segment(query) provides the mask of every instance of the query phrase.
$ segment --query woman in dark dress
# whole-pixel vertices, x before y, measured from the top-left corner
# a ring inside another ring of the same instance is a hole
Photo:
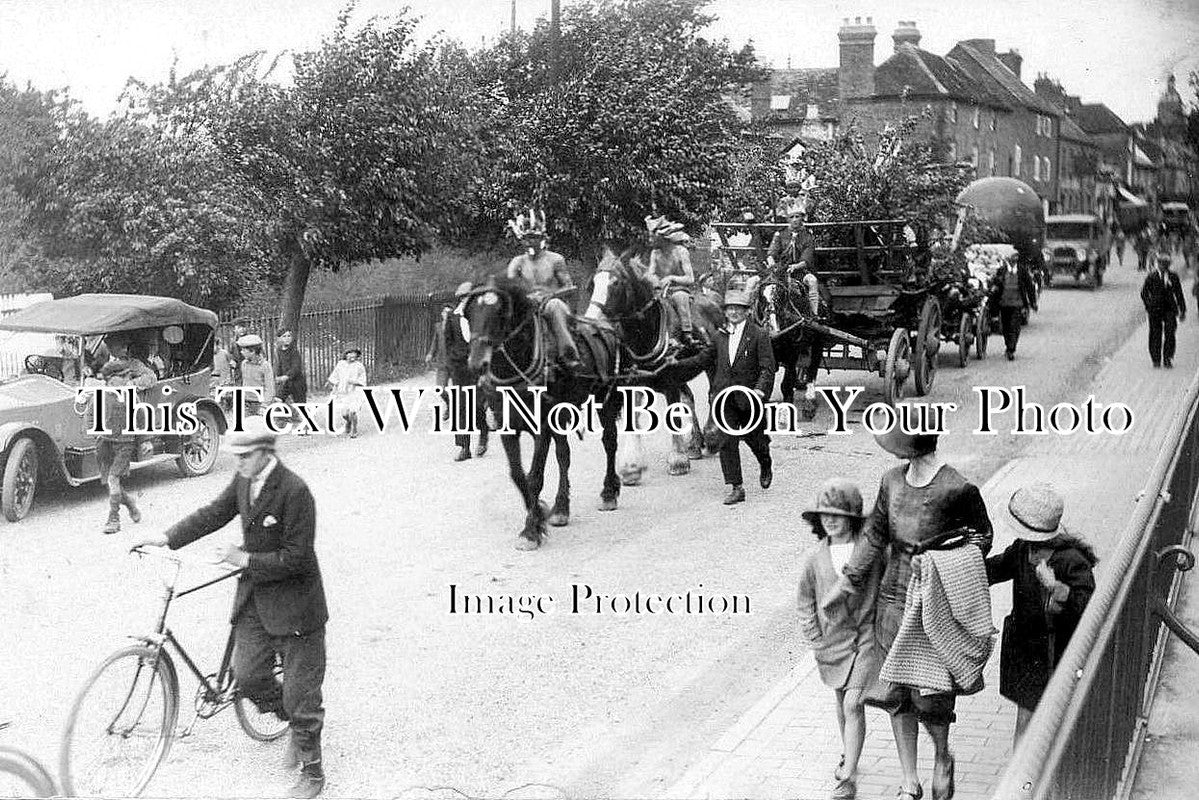
[[[879,589],[876,616],[876,637],[880,653],[888,652],[895,638],[904,614],[907,588],[912,575],[912,557],[919,547],[951,531],[965,529],[970,541],[986,556],[992,545],[992,527],[979,489],[937,456],[937,434],[911,434],[898,430],[874,437],[881,447],[906,462],[883,474],[876,502],[863,531],[869,546],[859,548],[843,569],[842,591],[853,593],[866,581],[877,559],[888,558]],[[899,800],[916,800],[924,795],[917,772],[917,743],[919,723],[924,725],[935,745],[933,789],[933,800],[946,800],[953,796],[954,760],[948,744],[949,725],[956,719],[954,694],[922,694],[916,687],[887,683],[882,698],[876,693],[867,701],[889,711],[903,777]]]

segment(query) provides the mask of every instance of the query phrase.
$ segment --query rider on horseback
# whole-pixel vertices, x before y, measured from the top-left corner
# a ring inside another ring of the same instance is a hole
[[[818,316],[821,305],[818,279],[815,274],[815,241],[804,225],[806,214],[803,201],[794,201],[787,209],[788,228],[775,234],[769,246],[767,261],[768,267],[776,279],[776,283],[765,287],[763,293],[770,306],[768,327],[775,333],[779,332],[778,313],[781,300],[778,296],[778,285],[788,286],[788,278],[798,275],[807,295],[810,315]]]
[[[672,222],[663,217],[646,217],[646,226],[651,238],[651,248],[647,276],[653,285],[669,296],[679,316],[681,332],[679,339],[684,348],[695,348],[703,346],[703,340],[695,334],[692,313],[692,288],[696,282],[688,251],[684,244],[690,240],[681,223]]]
[[[523,281],[528,288],[530,298],[540,303],[542,312],[550,321],[559,361],[569,370],[578,369],[581,365],[568,321],[570,313],[566,304],[561,298],[551,295],[562,289],[573,287],[573,282],[567,270],[564,256],[546,248],[546,218],[543,211],[530,208],[527,215],[519,214],[507,224],[526,250],[510,261],[506,272],[509,278]]]

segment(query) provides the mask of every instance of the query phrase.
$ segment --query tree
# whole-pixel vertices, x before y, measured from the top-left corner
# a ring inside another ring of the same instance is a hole
[[[19,188],[34,177],[37,167],[36,153],[49,149],[56,136],[53,108],[64,100],[53,92],[40,92],[28,86],[22,91],[0,76],[0,280],[6,289],[11,289],[23,283],[22,266],[33,254],[33,246],[24,231],[30,209]]]
[[[486,140],[491,166],[478,201],[475,232],[498,232],[519,205],[537,204],[546,210],[556,247],[576,256],[585,253],[602,238],[643,233],[645,215],[666,214],[698,230],[728,198],[741,126],[725,96],[762,76],[750,47],[734,52],[726,41],[709,41],[700,34],[713,19],[700,13],[703,0],[603,0],[574,3],[564,9],[556,49],[555,71],[549,68],[551,33],[543,24],[530,34],[513,37],[475,56],[472,77],[480,95],[490,99],[492,134]]]

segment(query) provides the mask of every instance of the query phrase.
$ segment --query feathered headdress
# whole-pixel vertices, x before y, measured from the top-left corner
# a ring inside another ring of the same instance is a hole
[[[518,240],[529,236],[547,236],[547,224],[545,212],[540,209],[530,207],[526,214],[519,214],[513,219],[508,221],[508,226]]]
[[[646,227],[651,235],[659,236],[677,244],[682,244],[689,241],[689,237],[684,230],[684,226],[680,223],[669,221],[664,215],[656,218],[647,216],[645,221]]]

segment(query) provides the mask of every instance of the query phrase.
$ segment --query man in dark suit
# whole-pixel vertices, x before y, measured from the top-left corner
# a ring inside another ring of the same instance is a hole
[[[462,388],[476,386],[477,376],[470,370],[468,362],[470,350],[471,331],[465,313],[465,307],[474,286],[469,282],[464,282],[455,290],[459,303],[445,318],[441,331],[446,372],[449,383]],[[474,426],[479,432],[479,439],[475,455],[481,457],[487,452],[489,432],[486,420],[486,408],[482,398],[477,395],[474,407]],[[455,445],[460,449],[454,460],[460,462],[471,458],[469,433],[455,435]],[[469,411],[465,393],[458,396],[458,418],[464,420]]]
[[[714,401],[722,391],[734,386],[748,387],[764,402],[772,391],[777,367],[768,335],[748,318],[750,301],[743,292],[728,290],[724,302],[727,328],[717,332],[715,349],[708,351],[712,366],[709,394]],[[773,476],[769,442],[764,417],[753,429],[742,435],[728,434],[720,449],[720,461],[725,481],[731,488],[723,503],[730,506],[745,501],[739,446],[742,438],[759,461],[760,469],[760,484],[763,489],[770,488]],[[748,424],[752,419],[753,403],[741,392],[731,392],[723,402],[714,405],[714,411],[724,411],[717,418],[717,423],[725,428],[738,429]]]
[[[263,713],[273,713],[289,721],[291,737],[287,753],[287,766],[302,768],[289,797],[315,798],[325,785],[320,742],[324,716],[321,688],[326,667],[325,630],[328,614],[319,565],[314,551],[315,499],[302,479],[281,464],[275,454],[276,436],[260,420],[251,420],[244,432],[231,434],[229,449],[239,457],[238,474],[215,500],[162,533],[143,538],[138,544],[179,548],[220,529],[240,514],[244,545],[223,547],[220,558],[243,571],[238,582],[231,622],[235,627],[234,670],[240,693],[249,698]],[[276,655],[282,658],[284,676],[281,686],[273,672]]]
[[[1170,269],[1171,257],[1168,252],[1162,251],[1157,254],[1157,267],[1147,275],[1141,291],[1141,297],[1147,313],[1149,325],[1149,351],[1153,366],[1171,368],[1176,346],[1175,332],[1178,321],[1185,319],[1186,306],[1179,276]]]

